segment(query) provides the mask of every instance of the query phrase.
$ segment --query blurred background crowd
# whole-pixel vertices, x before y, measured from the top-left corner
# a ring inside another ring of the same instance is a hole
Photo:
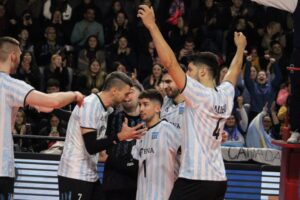
[[[86,95],[100,91],[104,80],[107,74],[114,71],[121,71],[127,74],[145,89],[156,88],[164,94],[162,81],[163,67],[160,63],[153,43],[147,30],[136,16],[138,4],[146,4],[154,8],[157,21],[163,34],[174,51],[182,67],[186,68],[190,56],[200,51],[212,51],[218,56],[220,67],[220,72],[216,82],[220,83],[227,71],[235,51],[233,36],[235,31],[243,32],[246,36],[248,43],[243,70],[236,89],[235,107],[230,118],[226,122],[225,129],[229,137],[224,146],[275,148],[271,143],[271,139],[281,139],[280,131],[283,126],[287,126],[289,87],[290,83],[288,75],[287,67],[292,65],[290,56],[293,49],[292,39],[293,27],[293,21],[290,13],[273,8],[262,6],[247,0],[104,0],[0,0],[0,36],[12,36],[20,41],[22,52],[20,65],[13,77],[25,81],[39,90],[49,93],[61,91],[76,90]],[[55,113],[40,113],[29,107],[19,110],[12,134],[17,135],[39,135],[57,137],[65,137],[67,121]],[[40,152],[50,148],[56,141],[46,141],[15,138],[16,150],[28,152]],[[252,138],[262,137],[258,142]],[[66,110],[72,110],[72,106],[68,106]]]

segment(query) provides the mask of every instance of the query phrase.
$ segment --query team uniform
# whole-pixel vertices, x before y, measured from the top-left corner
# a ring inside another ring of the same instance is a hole
[[[7,73],[0,72],[0,116],[0,154],[0,199],[12,199],[13,190],[15,173],[14,160],[14,153],[13,146],[14,146],[12,134],[12,128],[14,125],[16,115],[18,111],[19,107],[23,107],[25,103],[27,95],[34,90],[34,88],[22,81],[11,78]]]
[[[148,127],[148,130],[142,139],[138,140],[132,150],[132,154],[135,159],[139,160],[138,181],[138,186],[137,191],[136,200],[164,200],[168,199],[172,190],[175,181],[177,177],[174,172],[174,168],[176,163],[176,156],[180,143],[181,139],[181,135],[177,129],[171,124],[163,120],[159,122],[155,125],[151,127]]]
[[[185,107],[185,103],[184,101],[177,104],[176,105],[172,98],[165,97],[163,105],[161,109],[161,119],[165,119],[166,120],[170,123],[174,125],[179,131],[180,132],[182,131],[182,127],[183,117]],[[179,172],[181,155],[181,148],[179,148],[176,158],[175,172],[178,177]]]
[[[73,111],[70,118],[67,129],[67,133],[63,152],[59,166],[58,172],[59,178],[59,182],[60,198],[64,200],[79,199],[77,198],[86,199],[101,198],[102,194],[97,192],[102,191],[97,172],[97,166],[99,155],[99,153],[91,155],[87,152],[80,128],[85,128],[97,130],[97,140],[104,138],[106,130],[108,116],[112,110],[105,108],[99,96],[95,94],[92,94],[85,98],[83,106],[80,107],[76,106]]]
[[[185,106],[185,102],[180,102],[179,104],[175,104],[172,98],[165,97],[163,105],[161,109],[161,119],[165,119],[170,123],[174,125],[177,129],[181,130],[182,127],[183,117]]]
[[[234,87],[230,82],[224,82],[215,88],[207,88],[197,81],[187,76],[185,88],[184,88],[182,93],[185,98],[185,106],[183,126],[183,133],[182,156],[179,178],[175,184],[170,199],[190,199],[188,200],[197,199],[222,199],[226,191],[226,185],[227,181],[224,164],[221,152],[221,144],[222,138],[221,133],[227,118],[230,116],[233,107]]]

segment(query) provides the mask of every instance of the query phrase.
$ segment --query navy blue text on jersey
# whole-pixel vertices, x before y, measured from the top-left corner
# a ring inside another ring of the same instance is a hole
[[[219,114],[223,114],[226,113],[226,106],[227,108],[226,104],[222,105],[214,105],[214,111]]]

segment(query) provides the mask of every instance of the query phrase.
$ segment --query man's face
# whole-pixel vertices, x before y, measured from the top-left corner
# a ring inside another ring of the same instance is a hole
[[[47,29],[46,33],[46,37],[48,41],[55,41],[56,39],[56,31],[54,27],[51,27]]]
[[[280,44],[274,44],[272,47],[272,52],[276,55],[280,55],[282,52],[282,48]]]
[[[191,53],[193,51],[194,47],[194,43],[192,42],[185,42],[184,47],[188,52],[189,53]]]
[[[138,104],[138,96],[140,95],[140,91],[135,87],[132,87],[130,91],[130,94],[129,94],[127,99],[125,100],[123,104],[122,104],[125,110],[129,110],[132,109],[137,108]]]
[[[114,104],[113,106],[119,105],[121,103],[128,101],[130,93],[131,93],[131,87],[128,85],[123,86],[125,87],[119,88],[113,88],[114,100]]]
[[[177,97],[180,93],[180,91],[177,87],[171,76],[169,74],[165,74],[162,79],[163,88],[164,88],[166,94],[169,98],[173,98]]]
[[[92,9],[88,9],[85,14],[85,19],[90,22],[93,22],[95,19],[95,11]]]
[[[147,122],[151,121],[157,112],[159,112],[160,108],[160,107],[157,102],[151,101],[149,100],[151,99],[144,98],[143,99],[139,99],[140,113],[140,117],[143,121]]]
[[[260,71],[257,76],[257,82],[262,85],[263,83],[264,85],[267,81],[267,79],[266,72],[264,71]]]

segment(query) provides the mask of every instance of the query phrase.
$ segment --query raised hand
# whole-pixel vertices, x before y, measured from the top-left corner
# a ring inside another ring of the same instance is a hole
[[[121,131],[118,135],[120,141],[131,139],[139,139],[146,133],[147,129],[148,128],[143,128],[144,123],[141,123],[133,127],[129,127],[128,124],[128,120],[129,119],[125,118],[124,122],[123,122]]]
[[[243,34],[242,32],[235,32],[234,34],[234,38],[235,46],[236,44],[237,48],[241,48],[245,49],[246,45],[247,47],[247,42],[246,38]]]
[[[155,16],[154,12],[153,7],[150,7],[146,5],[140,5],[138,11],[137,17],[141,18],[143,23],[145,26],[145,27],[149,29],[154,23],[155,25]]]

